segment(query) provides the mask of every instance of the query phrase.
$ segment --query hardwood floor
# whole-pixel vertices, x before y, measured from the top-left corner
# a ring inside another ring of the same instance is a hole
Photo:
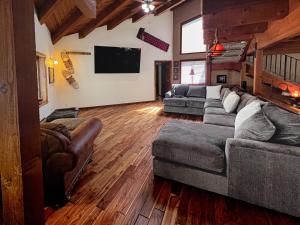
[[[79,113],[81,117],[96,117],[102,120],[104,128],[100,136],[96,139],[94,160],[88,167],[81,179],[68,204],[51,215],[47,221],[47,225],[65,225],[74,224],[87,225],[93,224],[106,225],[111,224],[120,225],[124,224],[141,225],[158,225],[162,224],[169,225],[198,225],[280,225],[299,225],[300,221],[285,215],[251,205],[225,197],[157,177],[153,178],[152,169],[151,143],[162,126],[172,118],[183,119],[190,119],[201,122],[201,117],[177,116],[166,116],[162,111],[162,104],[158,102],[106,107],[83,110]]]

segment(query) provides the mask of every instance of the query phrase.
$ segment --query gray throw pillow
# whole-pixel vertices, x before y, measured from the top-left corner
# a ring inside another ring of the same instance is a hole
[[[270,141],[276,143],[296,146],[300,146],[300,116],[291,112],[282,109],[271,103],[268,103],[263,106],[263,110],[266,115],[276,127],[276,131],[274,135]]]
[[[193,97],[202,98],[206,98],[206,87],[204,86],[190,86],[187,94],[187,97]]]
[[[243,122],[239,128],[235,130],[235,138],[252,140],[259,141],[269,141],[273,136],[276,130],[276,128],[273,124],[261,110]]]
[[[179,96],[186,96],[187,93],[189,89],[189,86],[188,85],[184,85],[180,84],[181,85],[176,85],[174,88],[174,95]]]

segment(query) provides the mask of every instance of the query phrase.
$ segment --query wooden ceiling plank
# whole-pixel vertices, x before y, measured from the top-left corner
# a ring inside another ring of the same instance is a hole
[[[46,0],[44,4],[36,11],[38,11],[38,15],[40,23],[43,24],[44,24],[49,17],[50,16],[51,16],[58,6],[61,1],[59,0]]]
[[[275,20],[281,19],[288,15],[289,11],[289,2],[280,0],[266,1],[263,0],[259,3],[247,6],[248,7],[239,7],[235,8],[225,9],[215,14],[203,15],[203,29],[209,29],[227,27],[239,26],[243,25],[250,24],[265,22],[269,22]]]
[[[51,34],[53,44],[57,43],[61,38],[68,34],[73,27],[83,18],[85,17],[80,10],[76,7],[69,17]]]
[[[155,11],[154,15],[156,16],[160,15],[165,12],[165,11],[178,5],[186,1],[187,0],[173,0],[169,1],[164,4]]]
[[[87,18],[96,18],[97,14],[96,7],[96,0],[75,0],[75,3],[76,5],[82,12]]]
[[[107,27],[108,30],[112,30],[113,29],[127,19],[131,17],[137,13],[141,8],[141,4],[139,3],[140,4],[135,4],[124,11],[118,16],[112,20],[108,22]]]
[[[255,37],[258,44],[258,46],[257,44],[258,49],[262,49],[266,48],[283,40],[297,36],[300,34],[300,21],[299,17],[300,13],[300,5],[299,7],[295,9],[286,17],[280,20],[276,21],[273,22],[269,24],[267,31],[262,34],[256,34]]]
[[[135,23],[139,21],[144,18],[144,17],[148,14],[143,11],[145,10],[140,10],[140,11],[133,15],[132,20],[133,23]]]
[[[85,37],[98,27],[101,25],[103,25],[102,23],[112,15],[120,8],[118,7],[122,7],[130,2],[130,0],[115,0],[113,4],[109,5],[102,10],[101,11],[97,16],[97,18],[93,20],[84,27],[79,33],[79,37],[80,39]]]
[[[218,30],[218,37],[222,40],[230,40],[231,37],[243,37],[246,35],[253,35],[257,33],[262,33],[266,31],[268,27],[268,22],[263,22],[265,23],[259,23],[246,25],[233,27],[225,27]],[[204,31],[204,41],[207,45],[208,44],[213,42],[215,37],[215,29],[207,29],[205,30]],[[237,40],[236,38],[233,39]]]
[[[283,42],[278,44],[273,47],[265,49],[264,52],[265,55],[272,54],[285,54],[300,53],[300,41],[292,41],[290,42]]]

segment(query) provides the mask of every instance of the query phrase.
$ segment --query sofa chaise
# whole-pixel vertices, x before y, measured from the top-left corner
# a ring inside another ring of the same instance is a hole
[[[286,111],[270,103],[264,103],[260,102],[263,115],[275,126],[272,138],[268,142],[236,137],[235,121],[238,113],[252,103],[259,101],[253,96],[245,93],[241,97],[235,112],[227,113],[223,106],[224,100],[230,91],[223,87],[220,99],[205,99],[203,106],[204,115],[203,123],[179,120],[172,120],[163,127],[153,144],[152,150],[154,158],[153,166],[154,174],[169,179],[181,182],[185,184],[245,201],[254,204],[289,214],[300,218],[300,116]],[[256,121],[249,120],[250,125]]]

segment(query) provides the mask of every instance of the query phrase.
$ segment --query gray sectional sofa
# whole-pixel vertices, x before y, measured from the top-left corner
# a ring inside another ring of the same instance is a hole
[[[167,92],[164,99],[164,112],[169,113],[176,113],[202,116],[204,113],[204,106],[206,99],[206,87],[204,86],[198,86],[178,85],[174,85],[171,91]]]
[[[262,107],[263,112],[276,127],[276,132],[269,141],[259,141],[235,138],[235,121],[236,115],[243,107],[258,99],[248,94],[243,94],[235,113],[226,114],[222,102],[226,96],[227,91],[224,87],[221,92],[221,99],[217,100],[209,99],[203,99],[203,123],[179,120],[173,120],[167,123],[161,130],[152,147],[154,159],[153,168],[155,175],[177,181],[203,189],[245,201],[254,204],[289,214],[300,218],[300,116],[281,109],[270,103],[265,103]],[[177,111],[183,112],[183,108]],[[182,107],[173,105],[172,107]]]

